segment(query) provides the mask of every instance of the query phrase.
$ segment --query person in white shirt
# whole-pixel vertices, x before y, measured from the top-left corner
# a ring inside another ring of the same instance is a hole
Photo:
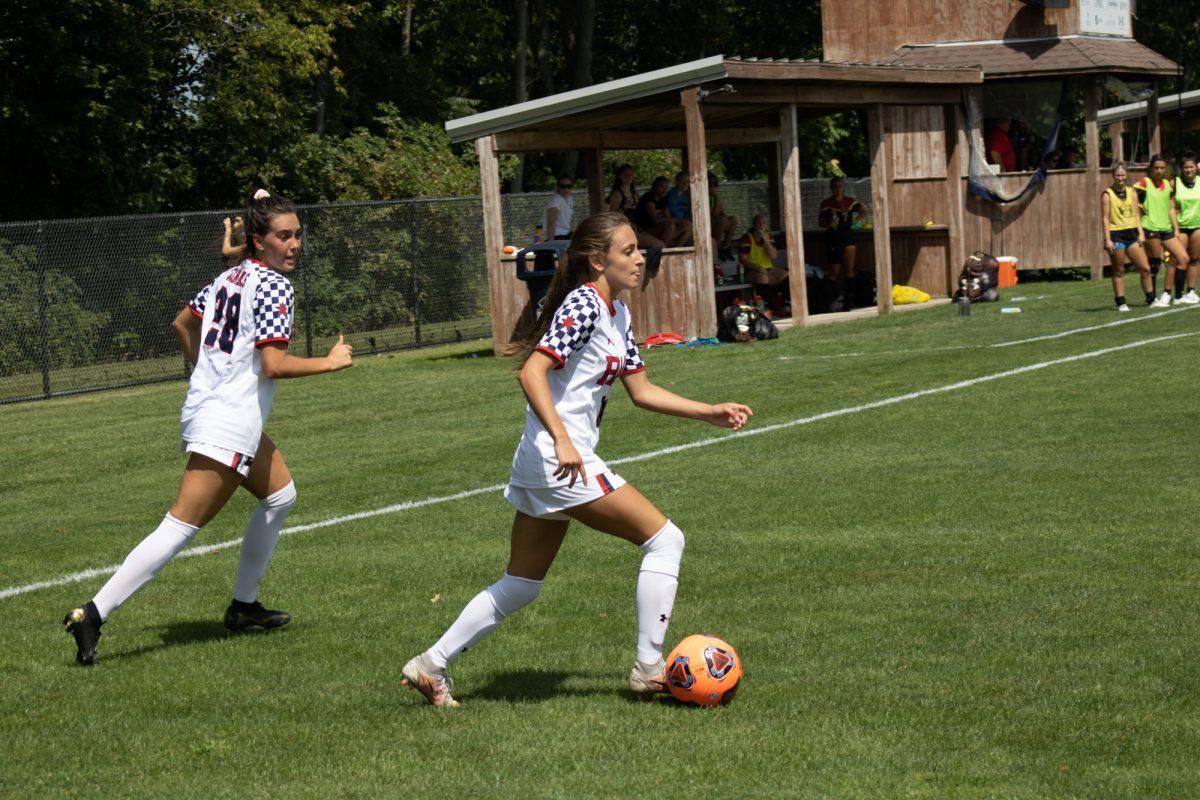
[[[285,198],[268,196],[260,190],[247,208],[244,218],[246,258],[223,272],[180,312],[172,326],[194,368],[181,415],[181,449],[189,453],[178,496],[158,527],[130,552],[121,566],[89,602],[68,612],[63,624],[76,641],[76,660],[85,666],[96,663],[100,627],[114,611],[151,580],[220,511],[240,485],[260,500],[245,529],[235,588],[223,622],[231,630],[280,627],[291,621],[289,613],[264,608],[258,600],[258,588],[279,536],[282,524],[297,495],[283,455],[262,430],[273,404],[276,380],[336,371],[352,365],[352,349],[341,337],[325,357],[301,358],[288,353],[293,316],[293,289],[286,275],[294,269],[301,251],[302,231],[294,205]]]
[[[548,200],[543,217],[543,229],[549,239],[569,239],[572,231],[573,207],[573,198],[572,194],[573,180],[570,175],[564,174],[558,177],[555,191]]]
[[[419,691],[435,706],[457,706],[446,671],[448,664],[488,635],[501,621],[536,598],[572,520],[633,543],[644,552],[636,590],[637,623],[636,660],[628,683],[639,698],[666,691],[662,648],[672,611],[684,542],[683,533],[631,485],[610,469],[595,452],[603,413],[613,384],[620,379],[635,405],[651,411],[705,421],[734,431],[744,427],[753,411],[739,403],[704,404],[681,397],[649,382],[632,332],[628,307],[614,296],[640,286],[645,262],[632,227],[624,214],[609,212],[591,216],[578,227],[553,279],[537,326],[515,351],[524,360],[518,377],[528,402],[524,432],[515,454],[505,497],[516,509],[507,568],[501,578],[470,601],[444,635],[430,648],[403,666],[403,684]]]

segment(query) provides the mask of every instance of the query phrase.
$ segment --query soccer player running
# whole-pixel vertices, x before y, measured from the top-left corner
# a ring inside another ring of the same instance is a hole
[[[336,371],[352,365],[352,348],[340,338],[325,357],[301,358],[287,353],[293,318],[293,289],[287,277],[300,256],[302,230],[293,204],[282,197],[256,196],[245,212],[247,258],[219,275],[178,314],[172,326],[194,368],[181,414],[182,449],[190,453],[176,500],[158,527],[129,553],[122,565],[87,604],[69,611],[63,623],[75,639],[79,664],[95,664],[101,626],[112,613],[146,584],[219,512],[240,485],[260,500],[245,529],[233,598],[223,620],[227,628],[236,632],[250,627],[275,628],[289,623],[289,613],[264,608],[258,600],[258,587],[279,537],[281,526],[297,495],[285,458],[262,429],[274,401],[276,380]]]
[[[1160,155],[1153,155],[1150,160],[1147,175],[1134,184],[1143,213],[1143,226],[1145,233],[1145,243],[1151,275],[1150,292],[1155,293],[1154,282],[1159,268],[1162,264],[1164,249],[1171,254],[1172,262],[1167,268],[1163,294],[1149,304],[1155,308],[1170,307],[1176,264],[1186,268],[1189,260],[1185,247],[1178,235],[1179,231],[1173,194],[1174,188],[1173,182],[1165,179],[1167,161]]]
[[[1177,219],[1180,242],[1186,250],[1189,260],[1180,262],[1180,269],[1186,263],[1186,293],[1181,294],[1178,290],[1177,285],[1167,284],[1167,289],[1176,288],[1177,303],[1192,305],[1200,303],[1200,297],[1196,292],[1197,277],[1200,270],[1200,187],[1197,183],[1197,160],[1195,152],[1187,151],[1181,155],[1181,174],[1175,178],[1174,193],[1177,210]]]
[[[434,646],[408,661],[402,669],[403,683],[419,691],[435,706],[456,706],[446,668],[466,650],[480,642],[506,618],[534,600],[573,520],[636,545],[644,552],[636,588],[637,628],[635,664],[629,677],[630,689],[643,698],[666,690],[662,647],[672,611],[684,542],[684,534],[647,499],[608,467],[595,453],[601,419],[613,383],[620,378],[635,405],[651,411],[705,421],[719,427],[741,429],[753,412],[739,403],[705,404],[680,397],[650,382],[631,331],[629,309],[615,296],[640,286],[645,259],[638,249],[636,234],[623,214],[609,212],[591,216],[578,228],[550,286],[538,325],[516,350],[523,363],[518,378],[528,402],[524,433],[515,453],[505,497],[516,508],[507,567],[500,579],[473,598]]]
[[[1112,283],[1116,307],[1119,312],[1128,312],[1130,309],[1126,302],[1124,286],[1124,273],[1126,264],[1131,261],[1139,272],[1142,286],[1148,304],[1154,302],[1154,287],[1144,247],[1145,238],[1138,204],[1134,190],[1126,184],[1127,174],[1125,166],[1121,161],[1112,166],[1113,183],[1101,194],[1101,213],[1104,236],[1104,248],[1109,254],[1112,270]]]

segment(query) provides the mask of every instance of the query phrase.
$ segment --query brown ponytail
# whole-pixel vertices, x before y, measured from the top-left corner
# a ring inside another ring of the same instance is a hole
[[[245,234],[245,250],[247,258],[257,256],[257,250],[254,240],[255,235],[265,237],[270,231],[270,223],[273,218],[283,214],[296,213],[295,205],[289,199],[279,196],[271,196],[263,190],[258,190],[249,202],[243,215],[243,226]]]
[[[522,364],[536,348],[538,343],[548,330],[556,312],[566,296],[591,278],[591,262],[593,258],[602,262],[613,242],[616,231],[630,224],[628,218],[621,212],[603,212],[589,217],[575,229],[565,256],[560,260],[556,271],[547,290],[541,313],[531,331],[522,339],[510,345],[506,354],[515,357]]]

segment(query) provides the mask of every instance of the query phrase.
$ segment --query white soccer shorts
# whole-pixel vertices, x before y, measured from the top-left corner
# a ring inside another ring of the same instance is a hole
[[[191,442],[184,440],[180,442],[180,449],[185,452],[192,452],[206,457],[231,468],[244,478],[247,477],[255,458],[226,448],[200,442]]]
[[[504,498],[519,511],[533,518],[559,521],[571,519],[561,511],[591,502],[614,492],[627,483],[623,478],[610,471],[588,476],[587,485],[578,479],[572,488],[565,485],[554,487],[520,487],[509,484],[504,489]]]

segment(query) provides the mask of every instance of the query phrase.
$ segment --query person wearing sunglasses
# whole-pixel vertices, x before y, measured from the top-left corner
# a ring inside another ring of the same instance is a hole
[[[550,238],[563,240],[570,239],[572,230],[573,204],[572,190],[573,186],[573,178],[567,174],[558,175],[555,192],[551,194],[545,209],[543,219],[543,229]]]

